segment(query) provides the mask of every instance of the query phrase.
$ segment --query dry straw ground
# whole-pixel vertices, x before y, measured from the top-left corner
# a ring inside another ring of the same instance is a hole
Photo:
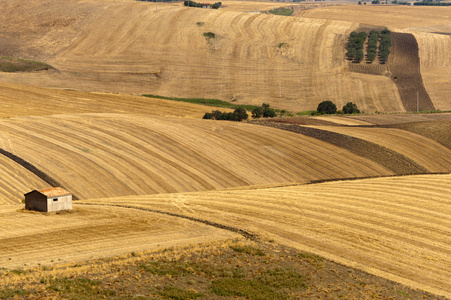
[[[346,35],[358,27],[357,23],[309,18],[287,17],[243,12],[242,3],[233,11],[234,2],[224,3],[228,9],[218,10],[187,9],[178,4],[161,4],[157,13],[154,4],[136,1],[99,1],[62,3],[55,0],[46,0],[44,4],[40,1],[19,2],[15,5],[1,3],[3,12],[11,17],[5,19],[10,32],[2,35],[3,52],[36,57],[56,67],[60,71],[43,74],[1,74],[0,81],[19,82],[41,86],[112,92],[161,94],[167,96],[217,98],[238,103],[260,104],[267,101],[275,107],[297,111],[314,109],[321,100],[332,97],[340,106],[351,100],[358,101],[359,107],[367,111],[404,111],[395,83],[389,77],[350,73],[344,59]],[[204,32],[214,32],[217,36],[215,41],[205,39]],[[250,2],[247,7],[259,6]]]
[[[293,133],[260,126],[231,122],[198,120],[181,118],[117,114],[89,114],[71,115],[67,114],[48,117],[25,117],[0,120],[0,147],[20,157],[45,173],[81,199],[142,194],[198,191],[250,185],[278,183],[307,182],[320,179],[361,177],[391,175],[395,173],[372,161],[355,155],[348,151],[315,139]],[[1,197],[3,202],[18,203],[22,198]],[[23,186],[17,185],[16,195]]]
[[[257,234],[262,238],[273,240],[300,250],[312,252],[346,265],[361,269],[373,274],[441,295],[451,296],[450,274],[451,266],[451,231],[450,205],[451,193],[451,175],[424,175],[337,182],[299,186],[246,190],[235,190],[119,198],[115,199],[91,200],[82,202],[108,205],[123,205],[141,208],[162,210],[197,217],[241,228]]]
[[[342,264],[440,295],[451,297],[450,220],[451,178],[449,174],[383,178],[300,185],[313,180],[385,176],[400,173],[382,165],[379,158],[360,155],[323,141],[297,133],[251,124],[201,120],[202,115],[213,109],[197,105],[101,92],[119,92],[133,94],[147,92],[169,96],[219,98],[245,104],[268,102],[274,107],[296,110],[315,109],[320,99],[331,98],[340,106],[351,100],[367,111],[403,111],[403,106],[396,85],[389,77],[349,72],[344,58],[346,34],[359,27],[355,15],[368,16],[365,22],[410,32],[406,19],[419,17],[418,26],[412,24],[412,31],[418,42],[423,81],[436,109],[450,109],[450,55],[449,17],[446,10],[388,7],[337,6],[303,10],[295,18],[242,12],[272,8],[273,3],[237,2],[227,1],[219,11],[183,8],[180,3],[159,4],[157,13],[155,4],[129,0],[58,1],[54,0],[0,1],[3,29],[0,33],[0,54],[42,60],[56,67],[56,71],[0,75],[0,148],[17,155],[66,187],[82,199],[71,213],[55,214],[30,213],[22,210],[23,193],[48,185],[28,170],[4,156],[0,156],[0,267],[14,268],[77,261],[173,246],[237,239],[242,229],[265,241],[271,240],[292,248],[284,251],[310,251]],[[357,139],[413,164],[426,172],[450,172],[449,115],[409,115],[305,118],[292,126],[309,125],[336,133],[342,139]],[[18,269],[14,278],[13,271],[0,272],[0,284],[21,284],[23,269]],[[319,278],[316,296],[329,296],[327,289]],[[390,128],[355,128],[342,125],[370,125],[379,124]],[[206,40],[203,32],[214,31],[217,40]],[[74,267],[61,271],[69,277],[79,270]],[[371,290],[372,296],[389,297],[393,295]],[[233,231],[217,228],[211,222],[229,226]],[[334,277],[332,270],[317,276]],[[360,289],[349,298],[365,295]],[[129,287],[139,289],[139,279]]]

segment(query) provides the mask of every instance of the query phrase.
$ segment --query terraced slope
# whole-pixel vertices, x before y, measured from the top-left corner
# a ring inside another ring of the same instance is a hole
[[[24,159],[49,176],[80,198],[95,198],[143,194],[185,192],[261,184],[296,182],[307,182],[311,180],[389,175],[394,173],[368,159],[360,158],[350,152],[317,140],[281,130],[241,123],[162,117],[148,117],[137,115],[109,114],[82,114],[78,115],[54,115],[50,117],[28,117],[0,120],[0,132],[9,142],[3,145],[4,149]]]
[[[451,297],[451,258],[449,254],[451,250],[451,175],[423,175],[334,182],[286,187],[245,190],[232,190],[178,194],[168,194],[93,200],[86,202],[107,205],[122,205],[171,212],[204,219],[244,229],[257,234],[262,238],[269,239],[306,251],[312,252],[341,263],[380,276],[440,295]]]
[[[34,54],[60,71],[43,74],[0,74],[0,81],[20,82],[32,85],[109,92],[150,93],[168,96],[216,98],[241,103],[260,104],[267,101],[274,107],[296,111],[315,109],[318,103],[325,99],[333,99],[340,107],[351,99],[366,111],[404,111],[396,86],[388,77],[349,73],[344,58],[346,35],[359,24],[349,22],[303,18],[295,18],[238,11],[232,11],[233,1],[224,4],[228,9],[219,10],[187,9],[178,4],[161,4],[157,13],[154,4],[137,1],[95,1],[78,4],[74,2],[61,4],[59,0],[46,0],[46,9],[43,13],[41,2],[19,0],[13,9],[3,3],[5,13],[18,14],[31,14],[30,18],[11,25],[15,34],[19,34],[21,29],[36,33],[35,37],[27,35],[29,44],[36,46],[32,49],[17,48],[23,53],[44,51]],[[210,31],[216,34],[216,40],[207,40],[203,34]],[[51,30],[40,23],[55,23]],[[85,7],[91,4],[92,11],[87,12]],[[52,47],[45,47],[48,42],[53,40]],[[8,39],[9,43],[13,44],[19,41]]]
[[[316,128],[334,132],[349,136],[355,137],[372,142],[394,151],[407,157],[430,172],[451,172],[451,149],[435,141],[424,136],[407,131],[398,129],[386,128],[360,128],[333,126],[334,127],[327,127],[311,126]]]

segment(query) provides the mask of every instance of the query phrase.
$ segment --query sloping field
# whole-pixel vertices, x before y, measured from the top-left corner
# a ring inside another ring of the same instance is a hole
[[[375,5],[339,5],[335,6],[323,6],[318,8],[302,11],[301,16],[322,19],[339,20],[388,27],[396,31],[403,30],[410,30],[414,31],[427,30],[431,26],[433,32],[451,33],[449,14],[449,10],[445,7],[429,7],[407,6],[401,5],[397,6]]]
[[[451,250],[451,175],[424,175],[335,182],[287,187],[245,190],[231,190],[196,193],[156,195],[110,199],[91,200],[86,202],[107,205],[121,205],[165,211],[196,217],[244,229],[257,234],[262,238],[269,239],[294,247],[300,250],[312,252],[346,265],[380,276],[440,295],[451,297],[451,258],[449,254]]]
[[[0,133],[7,142],[2,145],[3,149],[12,153],[30,163],[80,198],[94,198],[144,194],[198,191],[250,185],[295,182],[307,182],[311,180],[389,175],[394,173],[368,159],[361,158],[344,149],[307,137],[275,129],[241,123],[163,117],[148,117],[136,115],[104,114],[83,114],[79,115],[54,115],[50,117],[29,117],[0,120]]]
[[[85,260],[153,249],[162,249],[178,245],[185,245],[232,238],[239,238],[239,234],[199,224],[187,220],[179,219],[149,212],[110,207],[94,207],[77,205],[73,211],[61,214],[29,212],[22,210],[22,206],[16,205],[2,206],[0,211],[0,265],[7,268],[30,267],[38,265],[51,265],[57,263],[72,262]]]
[[[367,122],[367,124],[353,124],[352,120],[350,124],[344,123],[350,125],[393,125],[411,123],[418,123],[427,122],[442,121],[451,120],[451,113],[447,113],[419,114],[413,113],[415,114],[384,114],[360,115],[338,116],[339,119],[343,118],[345,120],[349,119],[358,121]],[[324,120],[329,120],[334,121],[337,116],[325,116],[328,117]],[[339,122],[336,123],[340,124]]]
[[[333,126],[331,127],[311,126],[320,129],[330,131],[349,136],[355,137],[375,143],[405,156],[424,168],[430,172],[451,172],[451,150],[443,145],[427,137],[403,130],[391,128],[363,128],[347,127]]]
[[[29,35],[28,43],[35,46],[32,50],[19,47],[20,53],[31,52],[60,71],[42,74],[0,74],[0,81],[17,82],[40,86],[79,89],[91,91],[159,94],[167,96],[216,98],[241,103],[260,104],[267,101],[274,107],[296,111],[315,109],[320,100],[331,99],[340,106],[351,100],[365,111],[404,111],[396,86],[388,77],[349,73],[344,58],[346,36],[359,25],[349,22],[303,18],[297,18],[232,11],[233,1],[227,2],[225,10],[210,10],[185,8],[178,4],[161,4],[156,12],[154,4],[137,1],[92,1],[91,11],[85,12],[89,2],[63,4],[55,0],[46,0],[46,12],[39,14],[42,8],[34,2],[21,0],[13,7],[3,4],[2,10],[9,14],[32,14],[28,20],[8,18],[13,24],[10,35],[19,35],[21,29],[35,33],[34,37]],[[208,32],[214,32],[217,38],[209,40],[203,35]],[[42,25],[39,16],[52,24],[51,29]],[[74,19],[63,24],[57,20]],[[13,44],[19,42],[11,38],[8,43]],[[52,40],[52,48],[45,47]]]
[[[416,133],[434,140],[451,149],[451,120],[446,120],[442,121],[428,122],[402,124],[394,126],[394,127],[410,131]]]
[[[35,87],[24,85],[5,83],[0,83],[0,118],[7,118],[21,116],[42,116],[58,114],[75,113],[121,113],[155,115],[196,118],[200,119],[206,112],[210,112],[213,108],[181,102],[175,101],[127,95],[121,95],[61,90]],[[227,111],[232,111],[228,109],[221,109]]]
[[[302,11],[299,16],[329,20],[337,20],[369,24],[387,27],[393,31],[412,33],[415,37],[418,43],[419,51],[421,75],[426,89],[436,109],[445,110],[451,110],[451,102],[449,96],[451,93],[451,57],[449,50],[451,47],[451,22],[449,9],[445,7],[421,7],[395,6],[343,5],[341,6],[328,6]]]
[[[443,35],[427,33],[415,33],[415,37],[419,45],[419,53],[421,65],[421,71],[424,85],[436,108],[442,110],[451,110],[451,102],[450,98],[451,92],[451,55],[449,49],[451,49],[451,29],[448,34],[449,35]],[[451,28],[451,22],[448,15],[448,22]],[[449,9],[447,9],[448,13],[449,14]]]
[[[46,187],[49,185],[41,179],[18,164],[2,155],[0,155],[0,202],[0,206],[7,204],[15,204],[24,199],[24,195],[25,193],[34,189],[41,189]],[[3,139],[2,143],[6,143]]]

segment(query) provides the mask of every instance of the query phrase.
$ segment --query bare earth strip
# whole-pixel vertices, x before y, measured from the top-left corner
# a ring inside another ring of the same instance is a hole
[[[440,295],[451,297],[451,285],[449,279],[451,275],[451,201],[451,175],[421,175],[391,178],[383,178],[252,190],[232,190],[195,193],[173,194],[92,200],[88,203],[97,203],[134,206],[173,212],[201,218],[241,228],[257,234],[266,239],[271,239],[298,249],[315,253],[343,264],[367,271],[367,272]]]
[[[266,127],[234,122],[117,114],[82,114],[78,115],[54,115],[50,117],[28,117],[8,119],[0,122],[0,132],[4,137],[1,148],[22,158],[61,184],[81,199],[144,194],[197,191],[262,184],[305,182],[322,179],[366,177],[392,175],[392,171],[368,159],[359,157],[344,149],[307,137],[289,132]]]
[[[392,150],[409,158],[421,166],[425,168],[430,172],[451,172],[451,150],[443,145],[429,138],[411,132],[398,129],[386,128],[360,128],[333,126],[331,127],[315,127],[317,128],[355,137],[372,142]]]

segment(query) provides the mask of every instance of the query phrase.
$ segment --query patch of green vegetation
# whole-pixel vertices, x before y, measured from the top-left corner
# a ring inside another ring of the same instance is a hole
[[[40,62],[31,60],[27,60],[18,58],[10,57],[0,57],[0,72],[27,72],[45,70],[53,69],[53,67],[45,63]]]
[[[207,40],[214,38],[215,38],[216,34],[215,36],[215,33],[211,32],[205,32],[203,33],[204,37],[206,37]]]
[[[194,270],[192,266],[183,263],[179,261],[157,261],[153,262],[149,262],[145,264],[140,264],[140,268],[155,275],[159,275],[162,276],[166,275],[177,276],[185,276],[194,272]]]
[[[261,11],[263,12],[272,14],[276,15],[291,16],[294,11],[292,9],[281,7],[280,7],[273,10],[265,11]]]
[[[258,108],[258,106],[250,105],[236,105],[222,100],[216,99],[194,98],[185,98],[167,97],[149,94],[143,94],[142,96],[153,98],[161,99],[178,101],[204,105],[209,106],[220,107],[227,108],[236,109],[241,107],[249,111],[251,111],[256,108]]]
[[[266,254],[261,250],[257,248],[250,246],[240,246],[234,245],[236,246],[230,246],[231,249],[237,252],[247,254],[258,256],[265,256]]]
[[[307,287],[303,280],[303,276],[296,271],[279,268],[276,269],[264,271],[258,280],[268,286],[279,289],[290,289],[302,287],[305,288]]]
[[[211,286],[211,291],[217,295],[222,296],[232,296],[245,297],[248,299],[288,299],[288,293],[291,289],[306,288],[302,275],[295,271],[280,268],[278,269],[264,271],[259,277],[252,279],[248,279],[244,280],[239,278],[225,278],[214,281]]]
[[[32,293],[23,289],[16,289],[6,288],[2,287],[0,290],[0,299],[14,299],[18,296],[25,296],[30,294]]]
[[[407,293],[400,290],[396,291],[401,295],[406,296],[404,297],[409,297],[411,296]]]
[[[281,48],[285,45],[287,45],[287,43],[283,42],[282,42],[278,44],[278,48]]]
[[[99,288],[100,282],[84,278],[71,278],[66,277],[62,278],[53,278],[48,281],[49,285],[48,289],[52,291],[57,292],[62,298],[77,299],[89,299],[110,297],[116,295],[116,291],[105,289]]]
[[[315,114],[318,112],[315,110],[310,110],[308,111],[304,111],[298,112],[297,111],[296,116],[306,115],[310,115]]]
[[[26,271],[22,269],[13,269],[9,271],[11,273],[16,275],[20,275],[26,273]]]
[[[302,252],[298,254],[299,257],[311,260],[316,261],[316,262],[323,261],[323,258],[320,256],[310,253],[304,252]]]
[[[191,299],[196,299],[204,296],[203,294],[195,292],[195,291],[186,290],[173,286],[166,286],[163,291],[159,292],[160,295],[167,299],[174,299],[178,300]]]
[[[200,27],[204,25],[206,23],[204,22],[197,22],[196,25],[198,25]]]
[[[211,291],[215,294],[221,296],[232,296],[245,297],[248,299],[284,299],[287,297],[284,293],[275,291],[271,288],[265,285],[261,282],[257,280],[244,280],[236,278],[227,278],[214,281],[211,286]]]

